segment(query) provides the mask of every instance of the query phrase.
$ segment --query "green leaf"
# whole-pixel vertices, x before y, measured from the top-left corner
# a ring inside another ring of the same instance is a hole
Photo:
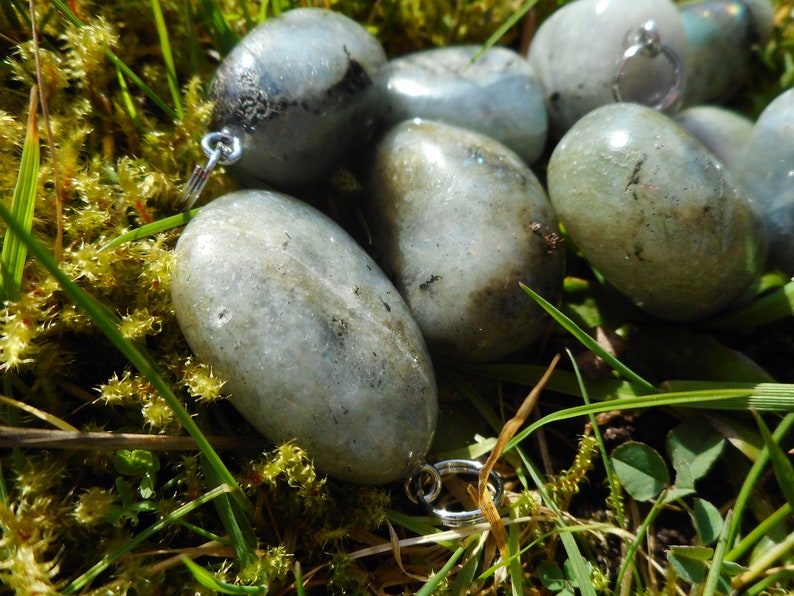
[[[725,443],[723,436],[703,420],[691,419],[680,424],[669,433],[667,439],[667,449],[674,469],[678,470],[682,462],[686,463],[694,481],[706,475],[723,450]]]
[[[227,583],[217,578],[214,574],[200,566],[186,556],[182,556],[182,561],[189,570],[198,583],[209,589],[222,594],[240,595],[259,594],[265,594],[268,590],[268,586],[241,586]]]
[[[166,72],[166,76],[177,116],[180,120],[184,119],[184,112],[181,101],[180,91],[167,28],[159,0],[152,0],[150,1],[160,44],[160,48]]]
[[[692,518],[693,524],[702,545],[709,545],[715,542],[722,532],[723,524],[723,519],[718,509],[708,501],[697,497],[694,501],[694,507],[690,514]]]
[[[102,246],[99,251],[107,250],[123,244],[129,242],[182,226],[187,224],[194,215],[197,214],[200,208],[196,208],[189,211],[167,217],[139,227],[124,233]]]
[[[26,137],[24,142],[20,165],[10,207],[11,216],[26,232],[30,232],[33,219],[40,161],[40,145],[37,124],[37,92],[35,86],[31,91],[30,107]],[[0,300],[18,300],[27,253],[27,247],[16,232],[8,228],[5,232],[0,260],[0,278],[2,282],[0,289]]]
[[[113,461],[115,469],[121,474],[128,476],[136,476],[159,471],[160,465],[158,458],[152,452],[144,450],[117,450],[113,456]]]
[[[656,391],[655,386],[632,370],[605,349],[592,337],[571,319],[525,284],[521,283],[520,287],[528,294],[545,310],[550,314],[553,319],[576,338],[588,349],[596,355],[602,358],[605,362],[629,381],[636,384],[646,392],[651,393]]]
[[[611,455],[613,468],[626,492],[638,501],[648,501],[656,498],[670,481],[669,474],[666,464],[661,455],[649,446],[638,442],[627,442],[614,449]]]
[[[684,460],[679,460],[673,463],[673,466],[676,473],[675,478],[675,489],[693,492],[695,487],[694,482],[694,477],[690,466],[688,462]],[[675,498],[680,498],[680,496],[676,496]]]
[[[557,564],[550,560],[543,560],[539,565],[537,570],[538,576],[541,581],[546,588],[554,592],[558,592],[564,589],[566,585],[566,579],[562,569]]]
[[[706,562],[710,560],[713,555],[713,550],[709,548],[697,546],[674,546],[667,552],[667,557],[668,561],[682,579],[694,584],[701,584],[706,578],[708,568]]]

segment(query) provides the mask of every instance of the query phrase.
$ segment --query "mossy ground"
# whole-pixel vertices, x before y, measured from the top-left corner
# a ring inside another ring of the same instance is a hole
[[[582,416],[543,428],[497,464],[507,483],[511,518],[524,518],[507,529],[508,548],[521,556],[494,568],[500,554],[483,527],[410,546],[399,541],[437,531],[397,487],[355,487],[317,476],[305,454],[294,445],[271,446],[255,435],[223,400],[223,380],[193,358],[175,322],[169,294],[169,274],[178,227],[105,247],[124,233],[180,213],[179,194],[194,164],[204,160],[199,144],[210,109],[203,95],[219,58],[261,19],[291,7],[293,3],[217,0],[150,2],[35,1],[35,21],[22,0],[3,0],[0,13],[0,197],[7,206],[25,178],[35,199],[30,230],[69,281],[101,302],[130,348],[149,355],[160,377],[221,455],[245,496],[231,499],[220,469],[192,446],[169,439],[184,434],[184,424],[167,396],[121,352],[74,295],[39,259],[28,256],[18,290],[4,271],[0,339],[2,445],[0,479],[0,577],[8,593],[210,593],[212,580],[185,566],[186,556],[214,574],[217,592],[249,593],[266,584],[272,593],[300,592],[300,571],[306,590],[360,593],[499,591],[563,592],[571,583],[544,584],[539,570],[561,568],[572,556],[559,525],[575,528],[581,553],[592,566],[585,579],[599,592],[621,591],[613,582],[624,565],[626,546],[648,513],[648,505],[607,489],[599,445],[610,449],[630,438],[664,450],[665,432],[700,411],[665,407],[600,415],[601,432]],[[655,385],[676,376],[722,382],[792,381],[791,306],[761,312],[753,335],[738,334],[736,325],[701,333],[628,321],[614,294],[597,284],[581,263],[582,280],[570,279],[565,310],[583,325],[630,329],[629,338],[604,342]],[[487,367],[440,367],[444,417],[435,455],[486,455],[504,421],[512,416],[555,352],[572,347],[591,375],[586,383],[594,400],[633,395],[638,386],[611,373],[563,332],[551,331],[543,345],[506,363]],[[330,0],[316,3],[354,16],[382,40],[390,56],[429,46],[484,41],[524,4],[518,0],[452,2]],[[674,593],[675,582],[661,545],[692,545],[697,536],[679,504],[670,504],[637,550],[642,561],[627,574],[631,592]],[[732,426],[719,409],[707,415],[736,446],[698,488],[725,513],[733,504],[747,471],[764,444],[749,413]],[[734,104],[752,116],[793,80],[791,2],[779,2],[775,40],[759,50],[759,70]],[[740,535],[764,526],[767,535],[756,544],[775,550],[791,529],[791,498],[767,467]],[[537,417],[583,403],[569,363],[540,402]],[[753,593],[787,589],[794,564],[789,553],[767,564],[742,586]],[[342,172],[319,200],[344,220],[357,221],[347,202],[357,186]],[[542,2],[499,41],[518,47],[561,2]],[[218,171],[204,192],[210,198],[235,187],[235,181]],[[529,489],[526,455],[544,472],[545,492]],[[22,162],[24,146],[40,146],[37,172]],[[681,353],[689,349],[709,356],[697,371]],[[772,293],[787,282],[774,272],[765,278]],[[766,370],[726,349],[725,344],[754,357]],[[748,553],[737,561],[754,570],[758,561]],[[35,87],[37,102],[30,121],[31,91]],[[24,429],[50,430],[34,439]],[[788,504],[778,524],[767,521]],[[102,432],[74,437],[72,430]],[[771,416],[773,428],[788,419]],[[101,442],[113,432],[114,445]]]

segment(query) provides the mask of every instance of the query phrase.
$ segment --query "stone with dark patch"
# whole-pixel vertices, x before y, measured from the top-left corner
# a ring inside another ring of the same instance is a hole
[[[548,324],[544,312],[518,285],[523,282],[554,303],[560,296],[564,262],[563,251],[555,237],[559,226],[543,189],[529,167],[509,148],[483,134],[450,125],[427,121],[409,121],[397,126],[378,143],[369,189],[371,226],[376,257],[410,306],[434,355],[470,362],[492,361],[525,347],[538,338]]]
[[[253,186],[270,186],[286,189],[302,187],[320,181],[368,139],[374,130],[376,110],[382,90],[376,82],[387,59],[380,43],[356,22],[338,13],[326,9],[304,8],[287,11],[255,28],[232,50],[219,67],[210,87],[209,96],[214,105],[209,128],[214,131],[224,131],[241,137],[244,157],[232,168],[247,183]]]

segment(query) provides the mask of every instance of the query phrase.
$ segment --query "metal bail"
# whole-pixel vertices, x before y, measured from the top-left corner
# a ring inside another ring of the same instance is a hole
[[[204,166],[196,165],[192,174],[186,184],[181,199],[181,203],[186,203],[185,209],[189,210],[199,197],[206,184],[211,173],[217,165],[229,165],[239,161],[242,155],[242,147],[238,137],[224,132],[211,132],[204,136],[201,142],[202,148],[208,159]]]
[[[672,105],[678,98],[680,94],[683,80],[683,69],[680,57],[676,53],[670,46],[661,42],[655,21],[649,20],[635,31],[630,31],[627,37],[627,48],[618,63],[612,85],[613,96],[616,102],[624,102],[621,85],[628,64],[639,54],[653,59],[661,55],[669,62],[672,72],[670,87],[660,100],[655,105],[649,106],[658,110],[663,111]]]
[[[480,462],[472,460],[452,459],[442,461],[433,465],[425,464],[417,473],[406,480],[405,487],[406,493],[411,500],[422,505],[446,527],[455,528],[467,526],[485,521],[482,511],[478,508],[472,510],[452,511],[431,505],[441,494],[444,478],[453,475],[465,475],[472,476],[476,481],[483,466]],[[489,485],[494,503],[497,508],[501,506],[504,496],[504,489],[500,476],[492,470],[489,475]]]

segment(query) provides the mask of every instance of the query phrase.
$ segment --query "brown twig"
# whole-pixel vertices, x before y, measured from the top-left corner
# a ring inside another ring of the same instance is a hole
[[[485,518],[490,524],[503,561],[509,557],[505,535],[505,528],[488,488],[490,474],[507,444],[524,424],[534,408],[541,393],[560,359],[560,355],[557,353],[539,381],[532,389],[513,417],[505,423],[500,432],[496,444],[490,454],[479,474],[478,497],[478,504]]]
[[[94,450],[141,449],[156,451],[190,451],[198,449],[194,440],[188,436],[151,435],[146,434],[86,431],[70,431],[0,426],[0,448],[27,448],[81,450],[87,449]],[[271,444],[263,437],[258,435],[244,436],[208,436],[208,440],[215,449],[240,449],[263,450]]]

